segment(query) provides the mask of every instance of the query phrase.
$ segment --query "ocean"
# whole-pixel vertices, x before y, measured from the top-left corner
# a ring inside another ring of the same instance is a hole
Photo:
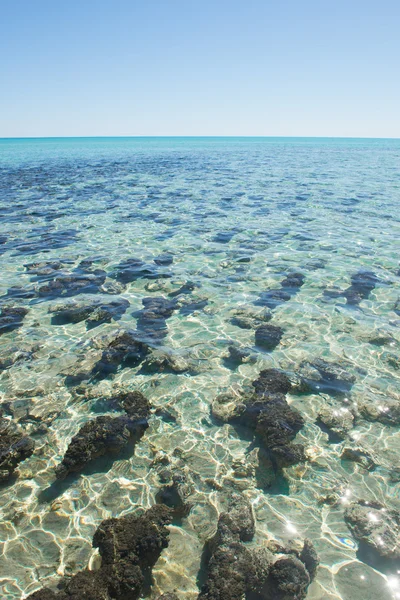
[[[237,496],[252,504],[256,534],[242,545],[292,557],[307,537],[319,555],[319,567],[307,590],[308,600],[387,600],[400,597],[400,139],[271,138],[148,138],[57,138],[0,140],[0,386],[2,419],[0,465],[0,585],[3,599],[18,600],[45,586],[55,591],[61,579],[100,565],[98,549],[92,547],[93,534],[104,519],[140,513],[166,497],[175,510],[167,545],[152,568],[152,580],[139,594],[147,599],[174,591],[180,600],[195,600],[211,573],[204,561],[204,544],[214,535],[220,516]],[[132,420],[121,437],[95,446],[73,466],[65,479],[55,476],[70,443],[85,424],[104,416],[129,420],[116,398],[140,390],[152,407],[131,438]],[[288,384],[284,389],[270,382],[280,374]]]

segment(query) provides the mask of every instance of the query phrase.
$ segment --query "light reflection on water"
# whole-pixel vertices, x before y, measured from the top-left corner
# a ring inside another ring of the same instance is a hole
[[[107,285],[116,285],[111,276],[120,262],[134,256],[154,266],[153,258],[165,252],[173,254],[172,278],[138,279],[117,292],[131,304],[117,325],[136,328],[135,311],[141,310],[143,296],[166,296],[191,280],[194,311],[175,310],[167,322],[168,334],[162,343],[193,366],[191,372],[143,374],[139,367],[122,369],[104,381],[82,383],[87,396],[65,385],[65,375],[87,351],[86,341],[116,328],[115,322],[88,329],[85,322],[54,326],[48,309],[60,300],[46,296],[12,300],[30,309],[21,327],[1,336],[2,353],[16,347],[31,353],[1,373],[2,401],[19,400],[20,417],[26,405],[38,420],[22,423],[29,434],[38,428],[39,419],[47,419],[47,427],[35,435],[36,453],[20,465],[18,480],[1,488],[1,574],[5,598],[16,599],[42,585],[50,585],[96,560],[90,541],[100,520],[152,505],[160,483],[154,464],[155,457],[180,449],[181,462],[193,476],[195,503],[181,527],[171,526],[171,539],[154,570],[154,593],[178,588],[183,599],[192,600],[198,595],[196,580],[204,540],[213,532],[226,491],[238,485],[254,505],[259,543],[268,536],[312,538],[322,560],[317,579],[309,588],[309,599],[356,600],[398,597],[397,580],[356,559],[357,546],[342,517],[346,503],[358,497],[398,505],[400,486],[389,475],[400,458],[399,427],[373,420],[381,412],[394,412],[399,399],[399,260],[400,142],[357,140],[115,140],[0,141],[1,234],[7,238],[0,247],[2,261],[1,296],[15,285],[27,289],[43,285],[24,269],[26,263],[61,260],[72,270],[87,258],[107,274]],[[346,362],[357,381],[347,396],[335,397],[323,390],[288,399],[307,419],[296,440],[306,445],[309,461],[286,470],[286,487],[272,493],[259,489],[253,476],[236,477],[235,464],[246,464],[249,443],[228,425],[218,426],[210,417],[210,403],[220,393],[250,385],[261,369],[272,365],[296,374],[300,363],[318,358]],[[167,408],[173,419],[165,419],[155,411],[147,431],[132,456],[76,478],[71,484],[44,495],[54,480],[53,467],[60,461],[73,434],[93,415],[96,398],[109,395],[116,386],[141,389],[156,409]],[[296,294],[273,309],[273,322],[285,331],[280,345],[270,354],[254,347],[254,330],[238,328],[232,321],[233,312],[241,305],[256,312],[261,292],[278,287],[290,272],[303,272],[306,281]],[[348,439],[332,443],[315,422],[320,409],[328,405],[339,411],[368,401],[369,419],[358,417]],[[375,273],[378,283],[359,305],[350,305],[340,293],[350,286],[351,276],[363,269]],[[340,458],[344,445],[363,446],[375,459],[374,471]],[[253,358],[233,369],[223,360],[232,341],[249,349]],[[337,493],[338,503],[328,504],[320,499]],[[323,295],[325,290],[338,291],[338,296]],[[209,487],[212,479],[223,491]]]

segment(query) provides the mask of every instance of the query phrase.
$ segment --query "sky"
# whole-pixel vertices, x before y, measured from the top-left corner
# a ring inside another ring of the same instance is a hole
[[[400,0],[149,0],[0,0],[0,137],[204,135],[392,137],[400,137]]]

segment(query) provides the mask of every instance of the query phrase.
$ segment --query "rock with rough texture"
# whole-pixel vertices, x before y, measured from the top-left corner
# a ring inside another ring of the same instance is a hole
[[[264,600],[302,600],[306,597],[308,587],[310,583],[310,576],[305,566],[300,560],[293,556],[286,556],[277,560],[272,566],[270,570],[268,579],[264,587],[265,591]]]
[[[155,373],[180,373],[195,372],[196,370],[192,361],[189,360],[177,352],[152,349],[141,365],[141,372],[146,374]]]
[[[162,269],[159,264],[146,263],[140,259],[136,258],[128,258],[117,265],[112,276],[116,278],[120,282],[127,284],[142,278],[145,279],[169,278],[173,275],[167,271]]]
[[[258,377],[252,384],[257,394],[271,394],[277,393],[286,394],[291,390],[292,386],[290,380],[284,372],[277,369],[272,368],[270,369],[266,369],[260,372]]]
[[[349,431],[353,428],[354,417],[348,408],[341,408],[335,409],[328,407],[324,407],[318,412],[317,422],[322,428],[326,428],[332,439],[332,441],[342,440],[346,438]]]
[[[106,454],[118,454],[121,450],[129,441],[133,437],[137,439],[142,436],[144,432],[148,427],[147,416],[142,415],[138,420],[125,416],[116,417],[102,416],[96,418],[84,424],[77,434],[72,439],[60,465],[56,467],[55,471],[57,479],[64,479],[69,473],[80,471],[86,464],[95,459]]]
[[[344,517],[346,523],[354,537],[359,541],[361,550],[361,545],[364,545],[383,558],[400,560],[400,511],[395,509],[386,508],[383,504],[373,501],[369,502],[361,500],[352,503],[346,508]]]
[[[88,326],[92,327],[96,325],[114,320],[118,320],[126,311],[129,306],[129,301],[123,298],[117,298],[113,299],[105,298],[92,298],[89,297],[78,300],[70,300],[63,303],[52,306],[49,311],[52,315],[52,325],[62,325],[72,323],[78,323],[82,321],[86,321]]]
[[[290,300],[297,293],[304,283],[305,278],[302,273],[289,273],[286,278],[282,280],[280,288],[271,289],[261,293],[259,299],[254,304],[268,307],[268,308],[273,310],[278,306]]]
[[[271,351],[277,346],[278,346],[283,336],[284,332],[282,328],[280,327],[269,324],[260,326],[256,329],[255,334],[255,342],[257,346],[266,350]]]
[[[266,547],[249,548],[242,541],[250,541],[254,535],[254,523],[250,506],[241,496],[233,498],[227,512],[220,515],[216,535],[206,544],[205,553],[207,560],[207,578],[197,600],[242,600],[246,598],[269,600],[303,600],[306,596],[308,587],[315,575],[319,560],[311,540],[305,540],[301,550],[296,550],[294,546],[287,548],[278,543],[270,544],[272,550]]]
[[[1,306],[0,323],[0,336],[5,333],[13,331],[21,326],[24,318],[29,311],[25,308],[20,306]]]
[[[171,519],[170,511],[167,507],[159,505],[151,508],[139,516],[129,515],[119,518],[108,519],[102,522],[96,531],[93,538],[93,546],[98,548],[102,560],[100,569],[96,571],[83,570],[68,580],[62,581],[59,586],[62,590],[56,594],[45,588],[29,596],[29,600],[136,600],[141,596],[145,577],[150,573],[152,568],[157,561],[163,549],[167,547],[169,532],[166,526],[170,523]]]
[[[156,496],[156,501],[170,508],[175,519],[181,520],[183,518],[187,517],[193,504],[187,500],[192,491],[190,486],[187,482],[184,474],[176,473],[172,475],[172,483],[164,486],[160,489]]]
[[[160,596],[159,596],[157,600],[179,600],[179,597],[174,593],[167,593]]]
[[[20,429],[11,422],[4,418],[0,418],[0,481],[7,481],[21,462],[30,457],[33,453],[35,445],[34,441],[23,433]]]

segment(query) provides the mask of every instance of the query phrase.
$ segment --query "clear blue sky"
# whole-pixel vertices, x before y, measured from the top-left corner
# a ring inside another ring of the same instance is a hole
[[[102,135],[279,135],[400,137],[400,0],[25,0],[0,0],[0,137]]]

